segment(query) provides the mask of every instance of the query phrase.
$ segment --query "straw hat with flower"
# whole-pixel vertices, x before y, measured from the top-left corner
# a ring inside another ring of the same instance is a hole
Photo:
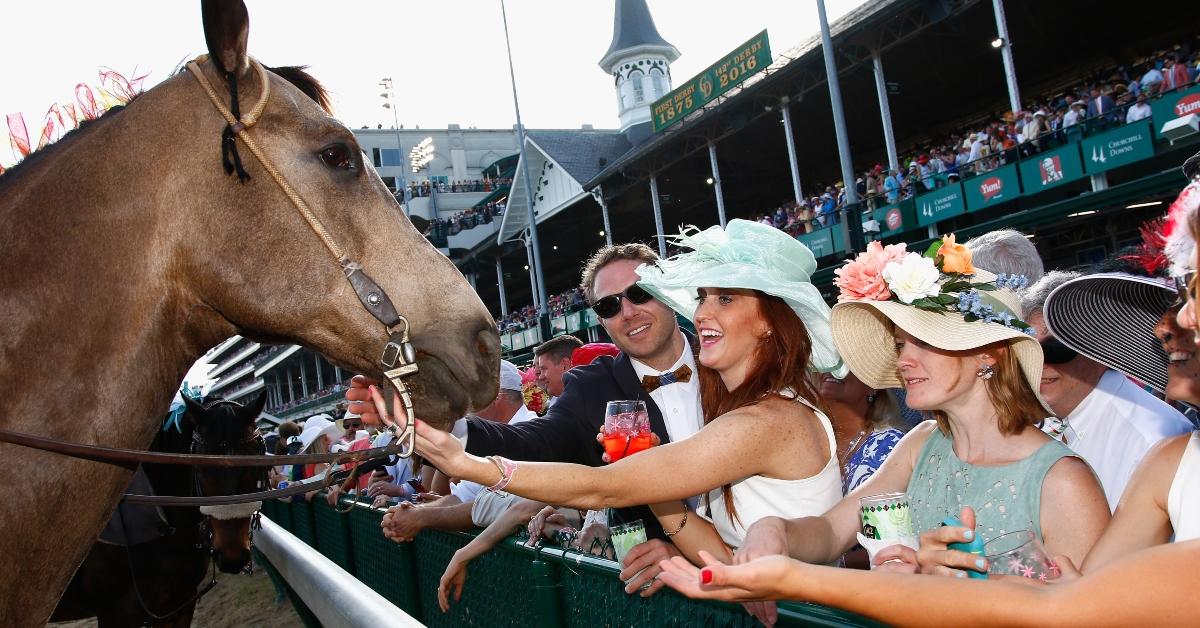
[[[832,311],[831,324],[835,345],[852,372],[867,385],[878,389],[903,387],[893,346],[893,325],[936,348],[951,351],[969,351],[1002,341],[1014,352],[1029,387],[1047,411],[1051,410],[1039,392],[1044,355],[1030,327],[1019,319],[1019,299],[1014,291],[1027,285],[1025,277],[993,274],[973,266],[969,249],[955,241],[953,234],[934,242],[925,253],[909,252],[905,244],[887,245],[872,241],[865,252],[835,272],[841,293]]]

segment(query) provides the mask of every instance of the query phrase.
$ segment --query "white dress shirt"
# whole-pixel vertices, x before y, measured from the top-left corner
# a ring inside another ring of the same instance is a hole
[[[451,485],[451,494],[459,498],[460,502],[464,503],[473,502],[479,494],[486,487],[477,483],[466,481],[460,481]],[[522,404],[507,423],[510,425],[517,424],[537,417],[537,415]]]
[[[1067,429],[1059,439],[1083,458],[1094,470],[1106,495],[1111,509],[1115,509],[1133,472],[1150,448],[1162,439],[1191,431],[1193,426],[1181,413],[1136,385],[1119,372],[1109,370],[1101,378],[1095,387],[1066,418]]]
[[[1127,110],[1126,123],[1130,123],[1142,120],[1151,117],[1152,113],[1151,107],[1145,103],[1136,103]]]
[[[682,440],[698,432],[703,424],[700,396],[699,377],[696,361],[686,336],[683,336],[683,353],[667,371],[658,371],[635,359],[630,360],[638,380],[647,375],[658,375],[678,369],[681,365],[686,365],[692,370],[692,375],[688,382],[677,382],[660,387],[648,394],[661,411],[667,432],[672,442]]]

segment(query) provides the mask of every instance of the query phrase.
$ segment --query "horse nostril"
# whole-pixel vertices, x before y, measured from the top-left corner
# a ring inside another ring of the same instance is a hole
[[[499,339],[497,331],[491,327],[480,331],[477,335],[476,340],[476,349],[480,355],[487,357],[499,354]]]

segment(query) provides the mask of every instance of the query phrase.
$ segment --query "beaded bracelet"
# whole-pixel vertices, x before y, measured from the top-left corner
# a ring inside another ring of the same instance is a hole
[[[668,537],[672,537],[680,533],[688,521],[689,511],[685,509],[684,515],[682,520],[677,529],[673,531],[668,531],[664,529],[664,534]]]
[[[486,489],[491,492],[496,492],[504,490],[511,481],[514,472],[516,468],[516,464],[509,460],[500,456],[489,456],[488,459],[493,462],[501,473],[501,477],[496,484]]]

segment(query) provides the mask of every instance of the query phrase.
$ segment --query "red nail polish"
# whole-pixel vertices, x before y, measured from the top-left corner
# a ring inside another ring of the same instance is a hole
[[[711,584],[713,579],[713,575],[711,570],[705,569],[701,571],[701,578],[702,584]]]

